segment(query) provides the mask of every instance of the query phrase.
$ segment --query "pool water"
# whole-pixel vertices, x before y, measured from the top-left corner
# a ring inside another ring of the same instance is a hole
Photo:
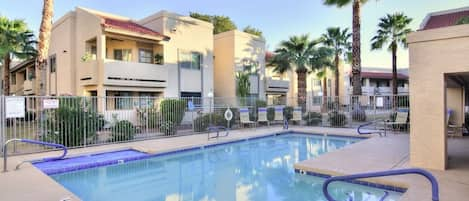
[[[122,164],[105,166],[52,175],[50,176],[84,201],[128,200],[139,201],[253,201],[325,201],[322,191],[323,178],[299,174],[294,171],[293,165],[300,161],[314,158],[322,154],[359,141],[360,139],[315,135],[286,134],[220,145],[148,158],[129,162]],[[337,200],[370,201],[381,201],[383,196],[387,194],[385,190],[360,185],[345,183],[333,183],[330,187],[330,192]],[[389,195],[384,200],[389,201],[398,200],[401,194],[397,192],[388,191]]]

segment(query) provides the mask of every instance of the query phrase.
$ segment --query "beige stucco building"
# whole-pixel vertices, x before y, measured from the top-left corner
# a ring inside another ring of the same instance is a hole
[[[250,85],[249,96],[265,99],[265,64],[265,41],[263,38],[237,30],[233,30],[217,34],[214,37],[214,63],[215,67],[214,74],[214,83],[215,88],[214,95],[217,97],[225,97],[229,98],[236,97],[236,73],[241,72],[250,73],[249,78]]]
[[[448,168],[448,145],[447,140],[449,123],[460,126],[464,123],[464,111],[465,101],[469,84],[469,63],[467,58],[469,54],[469,25],[455,25],[456,21],[464,16],[469,16],[469,8],[451,10],[433,13],[426,17],[419,30],[408,35],[410,63],[410,159],[412,166],[443,170]],[[454,112],[449,116],[449,110]]]
[[[169,97],[192,96],[204,97],[208,93],[213,90],[213,26],[209,23],[165,11],[161,11],[157,13],[140,20],[135,20],[124,17],[78,7],[54,22],[51,37],[49,64],[47,76],[47,93],[51,95],[61,95],[65,94],[103,96],[162,96]]]

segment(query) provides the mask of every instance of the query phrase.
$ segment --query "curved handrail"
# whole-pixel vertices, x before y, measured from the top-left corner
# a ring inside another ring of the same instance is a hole
[[[7,148],[9,143],[12,142],[17,141],[25,143],[35,144],[64,149],[62,155],[55,157],[44,158],[39,161],[47,162],[45,161],[50,161],[62,159],[67,155],[68,151],[66,147],[64,145],[46,142],[34,140],[26,139],[9,139],[11,140],[7,140],[3,146],[3,159],[4,161],[3,172],[6,172],[7,170],[7,152],[8,154]],[[16,168],[17,170],[22,163],[23,165],[23,162],[22,162],[16,166]]]
[[[207,128],[208,134],[207,132],[208,136],[208,139],[215,138],[216,138],[220,137],[219,132],[221,131],[225,131],[226,133],[223,137],[228,136],[229,133],[228,132],[229,129],[223,126],[210,126]],[[214,137],[210,137],[210,133],[212,132],[216,132],[218,134]]]
[[[400,175],[411,174],[416,174],[421,175],[428,179],[431,183],[432,187],[432,201],[439,201],[439,190],[438,183],[435,177],[429,172],[425,170],[416,168],[412,168],[408,169],[393,170],[378,172],[366,173],[350,175],[333,177],[326,179],[323,185],[323,192],[328,201],[335,201],[329,193],[328,190],[328,185],[333,182],[338,181],[346,181],[365,178],[381,177],[388,176]]]
[[[385,137],[386,135],[386,127],[383,129],[385,130],[381,132],[377,130],[375,131],[362,131],[362,129],[364,129],[366,127],[381,121],[386,122],[383,120],[374,120],[376,121],[372,121],[364,124],[359,125],[357,129],[357,133],[361,135],[374,134],[379,134],[381,136],[382,133],[384,132]]]

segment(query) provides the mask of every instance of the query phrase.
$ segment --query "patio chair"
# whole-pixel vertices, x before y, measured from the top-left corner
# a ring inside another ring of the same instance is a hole
[[[283,106],[276,106],[275,109],[274,121],[279,121],[283,122],[284,121]]]
[[[384,128],[382,122],[384,122],[384,120],[376,120],[374,121],[368,122],[364,124],[359,125],[359,126],[357,129],[357,133],[360,135],[364,135],[377,134],[381,136],[386,136],[387,133],[385,125]]]
[[[450,109],[448,109],[447,114],[447,132],[448,136],[462,136],[463,131],[465,127],[463,126],[465,125],[457,125],[451,122],[450,119],[451,117],[454,113],[454,111]]]
[[[399,127],[403,125],[407,127],[408,126],[408,122],[409,110],[407,109],[398,109],[396,116],[394,121],[386,121],[384,122],[385,130],[389,125],[394,131],[394,128]]]
[[[241,108],[239,109],[240,117],[240,123],[243,128],[245,124],[250,124],[248,125],[255,126],[256,124],[256,122],[250,120],[249,109],[247,108]]]
[[[268,121],[267,114],[267,108],[258,108],[258,118],[257,123],[267,123],[267,125],[270,125],[270,122]]]
[[[295,107],[293,111],[293,116],[291,120],[291,121],[296,122],[294,121],[301,122],[302,120],[302,108],[300,107]]]

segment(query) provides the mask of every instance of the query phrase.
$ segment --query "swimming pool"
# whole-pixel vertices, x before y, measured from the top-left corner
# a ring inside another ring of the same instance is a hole
[[[242,141],[167,154],[129,162],[50,175],[56,181],[85,201],[124,200],[138,201],[143,200],[188,201],[271,201],[325,201],[321,190],[324,178],[295,173],[293,166],[297,162],[316,157],[326,152],[334,150],[356,142],[361,139],[316,135],[292,134],[285,134]],[[330,191],[337,200],[370,201],[379,201],[387,193],[386,201],[398,200],[401,194],[397,192],[348,183],[333,183]]]

